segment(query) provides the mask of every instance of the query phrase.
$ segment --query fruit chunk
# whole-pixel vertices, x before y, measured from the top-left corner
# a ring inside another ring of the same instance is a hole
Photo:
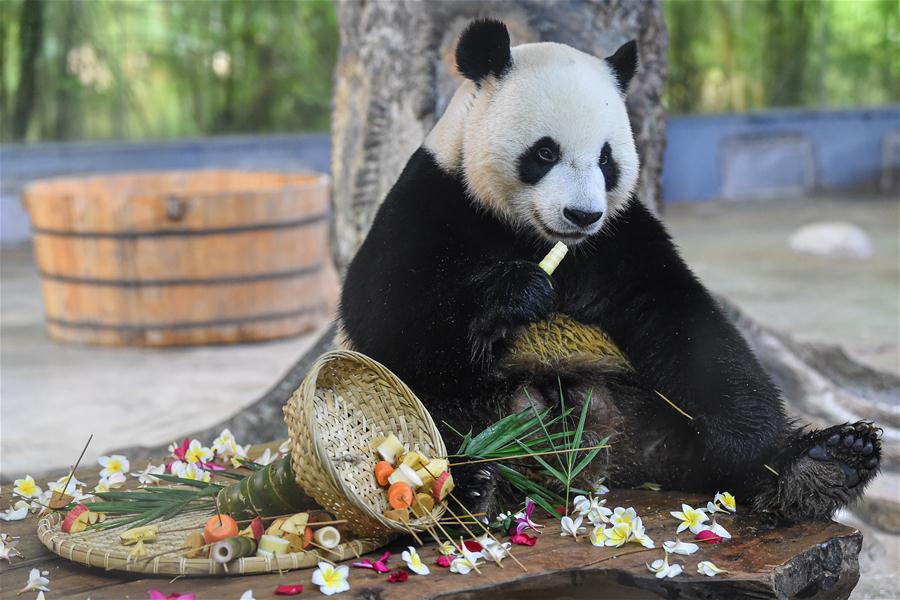
[[[384,460],[379,462],[375,465],[374,472],[378,485],[384,487],[389,486],[388,478],[394,471],[393,466],[388,461]]]
[[[282,526],[287,519],[285,518],[277,518],[272,522],[266,530],[266,534],[278,536],[282,534]]]
[[[439,474],[449,469],[449,462],[445,459],[433,459],[416,470],[416,473],[423,482],[422,487],[430,487]]]
[[[427,462],[427,460],[423,455],[418,452],[414,451],[410,451],[403,456],[401,463],[407,465],[414,470],[418,468]]]
[[[433,485],[432,492],[434,499],[438,502],[442,501],[454,488],[454,484],[452,476],[448,471],[445,471],[438,476]]]
[[[258,550],[262,552],[266,552],[274,554],[285,554],[289,552],[290,542],[286,539],[277,536],[266,534],[261,537],[259,541]]]
[[[405,464],[400,464],[396,470],[388,477],[388,482],[392,484],[399,482],[405,482],[410,485],[411,488],[417,488],[421,486],[423,482],[409,465]]]
[[[257,541],[265,533],[265,529],[263,521],[260,517],[255,517],[247,527],[239,532],[239,535],[253,539]]]
[[[223,514],[219,515],[212,515],[207,521],[203,531],[203,536],[206,543],[209,544],[223,540],[238,535],[238,527],[236,521],[228,515]]]
[[[434,507],[434,500],[428,493],[417,493],[413,501],[412,508],[414,514],[419,517],[423,517],[429,514]]]
[[[147,525],[130,529],[120,534],[120,542],[124,545],[134,545],[140,542],[154,542],[157,540],[159,527],[155,524],[151,525]]]
[[[408,509],[403,509],[392,509],[388,510],[383,513],[386,518],[396,521],[404,523],[409,523],[409,513]]]
[[[146,556],[147,553],[144,546],[144,540],[139,540],[134,544],[134,548],[130,551],[129,556],[137,558],[141,557]]]
[[[79,517],[90,511],[85,504],[78,504],[67,512],[62,524],[62,531],[68,533],[76,533],[84,530],[87,524],[83,522],[79,521]],[[80,527],[73,530],[76,524],[80,524]]]
[[[395,509],[406,509],[411,506],[413,499],[413,491],[409,484],[403,481],[398,481],[390,486],[388,490],[388,500],[391,507]]]
[[[377,446],[377,452],[381,455],[383,459],[392,464],[395,464],[397,457],[404,453],[405,449],[397,437],[392,432]]]
[[[188,558],[196,558],[206,554],[206,548],[204,548],[205,542],[202,534],[198,531],[192,531],[185,539],[183,546],[190,549],[184,554]]]
[[[309,520],[309,514],[304,512],[295,514],[282,521],[280,527],[281,532],[302,534]]]

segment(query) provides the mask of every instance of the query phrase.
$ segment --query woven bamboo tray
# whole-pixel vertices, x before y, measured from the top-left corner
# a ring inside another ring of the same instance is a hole
[[[439,519],[446,509],[446,502],[437,503],[430,516],[411,520],[408,525],[387,519],[382,513],[389,508],[385,490],[378,485],[373,472],[375,461],[373,440],[393,432],[409,450],[416,450],[431,458],[447,456],[446,448],[437,428],[423,405],[408,387],[383,365],[360,353],[347,350],[336,350],[322,355],[312,367],[305,379],[284,408],[291,441],[291,456],[298,483],[328,512],[348,521],[348,527],[359,537],[378,537],[397,534],[411,529],[421,531]]]
[[[127,527],[70,534],[61,531],[62,513],[53,513],[40,519],[37,530],[38,537],[47,548],[66,559],[86,565],[105,569],[150,574],[192,576],[238,575],[276,572],[313,567],[324,557],[333,562],[349,559],[378,549],[389,541],[388,537],[355,539],[343,543],[329,553],[321,550],[299,552],[265,558],[251,557],[237,559],[226,566],[208,558],[186,558],[175,552],[183,547],[185,538],[189,532],[184,528],[194,528],[199,532],[212,513],[196,512],[180,515],[161,523],[158,540],[145,546],[148,555],[154,555],[169,551],[173,553],[148,560],[128,556],[131,548],[120,544],[118,537]]]

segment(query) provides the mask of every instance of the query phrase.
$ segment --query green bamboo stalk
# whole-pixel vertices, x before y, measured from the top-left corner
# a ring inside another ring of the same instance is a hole
[[[210,550],[210,557],[217,562],[224,564],[243,557],[251,556],[256,553],[257,547],[257,542],[250,537],[242,536],[235,536],[213,544]]]
[[[260,469],[236,483],[227,486],[218,493],[216,503],[218,512],[228,514],[238,521],[251,519],[257,516],[266,517],[286,514],[317,506],[314,500],[306,494],[297,482],[293,471],[291,457],[288,455]]]

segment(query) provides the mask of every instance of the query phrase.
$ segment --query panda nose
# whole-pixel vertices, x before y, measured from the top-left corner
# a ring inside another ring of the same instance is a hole
[[[598,221],[602,217],[603,213],[601,212],[590,212],[566,207],[563,211],[563,215],[574,224],[582,228],[587,227]]]

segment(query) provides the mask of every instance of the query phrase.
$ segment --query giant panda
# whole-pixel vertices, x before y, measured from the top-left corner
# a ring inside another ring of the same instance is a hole
[[[456,436],[448,429],[478,431],[505,415],[528,408],[525,398],[552,409],[590,400],[587,430],[591,440],[612,434],[612,449],[581,476],[625,487],[654,481],[665,488],[698,492],[733,491],[741,503],[776,520],[827,519],[838,509],[857,498],[879,469],[880,429],[865,421],[812,431],[788,420],[780,393],[712,296],[686,266],[662,223],[635,196],[639,163],[624,97],[638,64],[636,44],[629,41],[608,58],[599,58],[558,43],[528,43],[511,48],[506,25],[491,19],[473,21],[460,36],[456,52],[458,71],[466,79],[384,200],[365,239],[348,268],[342,290],[339,320],[345,345],[380,361],[405,381],[424,403],[451,447]],[[606,333],[628,360],[631,370],[612,372],[589,362],[573,367],[506,369],[508,356],[522,331],[557,314]],[[509,494],[495,466],[473,465],[453,470],[458,491],[473,512],[497,512]],[[558,240],[569,246],[569,254],[550,277],[537,264]]]

